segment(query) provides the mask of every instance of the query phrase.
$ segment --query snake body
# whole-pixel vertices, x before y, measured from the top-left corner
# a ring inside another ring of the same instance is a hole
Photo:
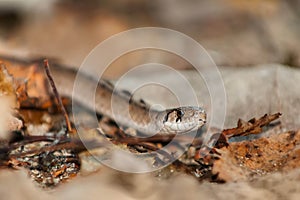
[[[83,73],[77,74],[77,78],[79,81],[78,89],[80,92],[73,93],[73,88],[76,76],[76,71],[68,69],[63,69],[55,67],[51,67],[51,71],[53,75],[58,91],[63,95],[71,97],[90,109],[95,109],[95,111],[109,117],[114,120],[120,125],[133,128],[146,135],[159,133],[162,134],[183,134],[200,128],[206,123],[206,112],[200,107],[191,106],[174,108],[161,111],[153,110],[142,100],[139,101],[131,99],[131,95],[129,93],[120,91],[115,91],[113,85],[107,81],[102,79],[98,83],[95,93],[95,100],[87,94],[85,92],[90,90],[95,84],[95,80],[89,76]]]

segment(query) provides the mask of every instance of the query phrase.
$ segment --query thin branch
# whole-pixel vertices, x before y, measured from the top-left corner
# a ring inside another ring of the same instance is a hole
[[[44,61],[44,65],[47,76],[51,86],[57,102],[64,116],[67,127],[67,129],[69,133],[73,133],[73,130],[67,113],[65,108],[63,104],[60,96],[56,88],[55,83],[50,72],[49,66],[48,59],[45,59]]]
[[[8,157],[10,158],[8,159],[15,159],[28,156],[33,154],[36,155],[45,152],[55,151],[57,150],[66,149],[71,150],[78,154],[78,153],[83,152],[87,150],[86,147],[87,145],[89,148],[89,150],[99,148],[105,148],[105,143],[93,140],[84,141],[84,142],[79,139],[69,139],[71,140],[67,141],[53,145],[49,146],[45,146],[39,149],[36,149],[29,151],[21,153],[10,153]]]

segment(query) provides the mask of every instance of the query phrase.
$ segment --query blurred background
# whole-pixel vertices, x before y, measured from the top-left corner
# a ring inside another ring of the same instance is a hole
[[[56,59],[60,62],[77,68],[90,51],[100,42],[117,33],[133,28],[149,26],[165,27],[179,31],[197,40],[210,54],[218,66],[231,66],[238,67],[268,63],[279,63],[296,67],[300,67],[300,0],[218,0],[213,1],[205,0],[201,1],[193,0],[166,0],[162,1],[118,0],[111,1],[107,0],[66,0],[62,1],[54,0],[0,0],[0,55],[12,55],[27,58],[47,57]],[[185,61],[171,54],[159,51],[147,50],[131,53],[116,60],[108,70],[106,75],[115,79],[130,68],[150,61],[167,64],[175,68],[184,69],[191,67]]]

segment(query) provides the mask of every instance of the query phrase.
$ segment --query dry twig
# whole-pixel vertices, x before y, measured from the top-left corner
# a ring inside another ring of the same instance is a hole
[[[67,127],[67,131],[70,133],[73,133],[73,130],[67,113],[60,96],[56,88],[55,83],[51,75],[50,69],[49,68],[49,64],[47,59],[44,60],[44,65],[47,76],[53,91],[57,102],[60,108],[63,113]]]

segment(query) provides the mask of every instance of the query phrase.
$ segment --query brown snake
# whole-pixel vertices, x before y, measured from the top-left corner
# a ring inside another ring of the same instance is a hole
[[[82,73],[78,73],[80,80],[78,87],[80,92],[73,93],[73,87],[76,75],[76,71],[73,70],[51,66],[51,71],[57,86],[58,91],[62,94],[71,97],[73,94],[73,99],[79,102],[90,109],[94,109],[93,105],[95,104],[95,111],[111,118],[117,122],[120,125],[133,128],[146,135],[159,133],[162,134],[183,134],[200,128],[206,123],[206,114],[203,108],[190,106],[163,110],[164,111],[153,110],[141,100],[141,101],[132,100],[128,94],[118,91],[114,91],[113,85],[103,79],[99,81],[95,94],[95,101],[91,98],[86,98],[84,92],[87,91],[95,85],[95,80],[92,78]],[[114,103],[112,109],[112,99]]]

